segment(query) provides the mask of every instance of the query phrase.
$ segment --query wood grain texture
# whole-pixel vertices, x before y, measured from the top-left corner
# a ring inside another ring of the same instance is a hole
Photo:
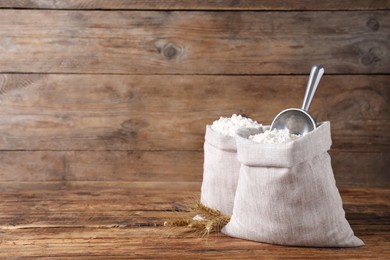
[[[55,182],[62,183],[63,188],[67,188],[67,183],[71,181],[92,182],[98,181],[102,183],[120,181],[127,182],[202,182],[203,172],[203,152],[191,151],[84,151],[1,151],[0,156],[0,164],[2,168],[0,175],[0,185],[9,185],[13,182]],[[365,186],[390,187],[390,176],[389,172],[390,160],[390,153],[353,152],[340,150],[331,150],[332,165],[337,183],[340,187],[351,186]]]
[[[390,238],[389,189],[366,189],[360,188],[342,189],[341,193],[347,218],[356,234],[367,244],[363,248],[337,249],[286,247],[235,239],[225,236],[211,236],[207,238],[200,238],[196,235],[180,235],[179,231],[174,229],[165,229],[161,225],[166,218],[183,216],[184,202],[197,196],[197,191],[181,191],[165,192],[165,190],[139,188],[135,189],[117,188],[104,189],[91,187],[87,188],[76,188],[56,191],[52,189],[26,189],[22,191],[3,190],[0,194],[0,257],[10,259],[26,258],[75,259],[144,259],[148,258],[169,259],[187,259],[202,258],[225,259],[250,259],[261,256],[267,258],[284,258],[294,256],[306,259],[327,259],[331,258],[350,259],[386,259],[390,254]]]
[[[367,10],[390,9],[390,2],[386,0],[329,0],[323,1],[301,0],[289,0],[288,2],[279,0],[242,0],[238,1],[230,0],[210,0],[206,1],[202,0],[120,0],[68,0],[64,1],[52,0],[2,0],[0,3],[0,8],[5,8],[58,9],[118,9],[163,10],[341,10]]]
[[[63,73],[109,73],[132,74],[307,74],[311,65],[320,62],[325,66],[328,74],[389,73],[390,48],[389,44],[390,26],[390,17],[386,11],[338,12],[179,12],[93,11],[17,10],[0,10],[0,51],[0,72]]]
[[[108,189],[124,189],[128,190],[139,189],[158,190],[173,191],[200,191],[201,185],[200,181],[158,181],[85,181],[0,181],[0,192],[8,192],[12,191],[15,192],[29,190],[29,191],[38,190],[45,190],[49,191],[56,190],[56,191],[60,190],[95,189],[99,190]]]
[[[196,236],[183,238],[174,236],[171,232],[152,227],[134,228],[55,228],[49,228],[7,230],[2,238],[6,241],[0,255],[9,259],[32,258],[69,259],[182,259],[254,259],[260,256],[267,258],[288,258],[292,256],[298,256],[305,259],[387,259],[390,253],[388,249],[389,245],[389,231],[361,231],[357,233],[365,242],[367,246],[357,249],[335,249],[286,247],[264,244],[221,236],[212,236],[208,238],[200,238]]]
[[[278,0],[152,0],[0,0],[0,259],[7,259],[231,259],[284,258],[323,259],[390,259],[390,74],[390,1],[386,0],[291,0],[287,2]],[[203,167],[203,142],[205,126],[222,115],[244,114],[267,125],[281,109],[300,106],[311,64],[322,62],[326,71],[310,110],[320,121],[331,120],[333,145],[330,152],[337,185],[341,191],[347,218],[355,232],[367,245],[361,248],[337,249],[283,247],[218,236],[200,238],[194,235],[180,236],[176,230],[162,228],[162,224],[167,218],[186,215],[185,204],[199,199]]]
[[[8,152],[4,151],[0,153],[0,163],[2,166],[1,177],[1,181],[61,181],[65,182],[70,181],[201,181],[203,169],[203,153],[194,151],[157,151],[153,152],[141,151],[72,151],[65,152],[61,151],[56,152],[50,151],[30,151]]]
[[[300,107],[308,76],[172,76],[134,75],[130,76],[118,75],[56,75],[2,74],[0,78],[0,150],[194,150],[201,151],[203,147],[205,125],[210,124],[221,116],[230,116],[234,113],[244,114],[264,124],[269,124],[278,112],[289,107]],[[388,151],[390,136],[390,90],[389,86],[390,76],[324,76],[311,107],[310,111],[319,121],[330,120],[332,125],[333,147],[358,151]]]

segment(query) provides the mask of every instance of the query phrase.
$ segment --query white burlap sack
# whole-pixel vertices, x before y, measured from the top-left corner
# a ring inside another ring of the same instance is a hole
[[[250,135],[243,130],[236,135],[236,139],[238,150],[238,158],[241,163],[240,176],[235,198],[232,218],[222,231],[230,236],[257,241],[284,245],[324,247],[352,247],[365,245],[362,241],[355,236],[349,224],[345,218],[345,213],[342,207],[342,201],[335,183],[330,157],[327,152],[331,146],[330,123],[325,121],[317,129],[302,137],[284,144],[258,144],[246,138]]]
[[[226,136],[216,132],[212,129],[210,125],[207,125],[206,128],[204,148],[204,163],[203,180],[201,190],[201,202],[209,207],[220,211],[226,215],[231,216],[233,208],[234,198],[237,185],[239,172],[240,168],[240,164],[237,159],[237,151],[235,137]],[[261,130],[254,129],[249,130],[254,133],[257,133]]]

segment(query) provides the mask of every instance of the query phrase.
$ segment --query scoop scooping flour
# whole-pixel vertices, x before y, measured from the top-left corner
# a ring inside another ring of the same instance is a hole
[[[263,126],[252,119],[241,116],[241,115],[234,114],[229,118],[223,117],[221,116],[219,120],[214,121],[211,127],[213,130],[221,134],[228,136],[234,136],[237,129],[241,127],[250,128],[260,128]]]
[[[250,139],[255,142],[259,143],[268,144],[276,144],[285,143],[289,141],[294,140],[300,137],[300,135],[290,134],[288,130],[288,129],[279,130],[275,129],[273,130],[266,130],[265,132],[258,134],[249,136],[249,140]]]

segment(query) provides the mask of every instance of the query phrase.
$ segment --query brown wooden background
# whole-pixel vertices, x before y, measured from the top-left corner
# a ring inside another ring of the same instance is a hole
[[[170,1],[82,0],[57,1],[43,0],[0,0],[0,182],[4,185],[55,182],[66,185],[86,185],[97,182],[104,184],[120,181],[164,186],[165,182],[177,182],[186,185],[199,186],[202,177],[204,126],[221,116],[229,116],[233,113],[242,113],[264,124],[269,124],[274,116],[285,107],[300,107],[311,65],[322,62],[326,72],[310,109],[319,121],[328,119],[332,124],[333,146],[331,151],[333,168],[339,186],[390,186],[390,1],[378,0],[288,1],[261,0]]]

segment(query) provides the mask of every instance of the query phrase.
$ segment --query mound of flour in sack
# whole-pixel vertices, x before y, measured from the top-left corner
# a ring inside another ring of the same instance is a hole
[[[259,129],[263,126],[262,125],[258,123],[258,122],[246,117],[240,116],[242,115],[233,114],[230,118],[228,117],[223,117],[221,116],[219,120],[214,121],[211,127],[213,130],[223,135],[228,136],[234,137],[234,136],[236,132],[240,127],[251,128],[255,128]]]
[[[232,214],[233,205],[238,179],[240,164],[237,158],[237,151],[235,137],[236,130],[240,128],[246,128],[250,129],[256,133],[262,132],[262,125],[251,119],[234,113],[231,117],[221,117],[210,125],[206,125],[206,130],[204,148],[204,156],[203,179],[201,191],[201,202],[209,207],[217,210],[229,216]]]
[[[292,134],[291,135],[287,129],[280,130],[276,129],[273,130],[267,130],[262,133],[261,133],[254,135],[250,135],[248,139],[258,143],[269,144],[274,144],[285,143],[289,141],[294,140],[300,137],[300,135]]]

